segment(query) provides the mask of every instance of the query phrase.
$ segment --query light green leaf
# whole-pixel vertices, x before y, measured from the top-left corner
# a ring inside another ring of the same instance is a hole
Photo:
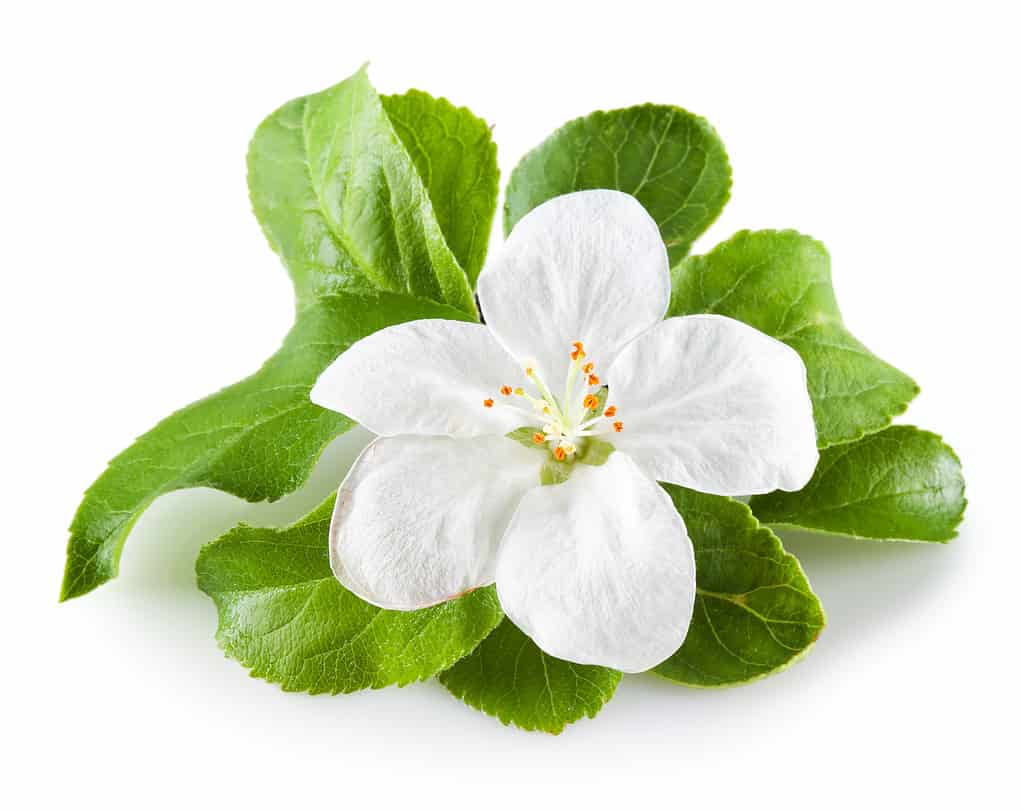
[[[688,257],[672,271],[673,290],[669,316],[712,312],[736,318],[788,344],[799,353],[807,367],[809,391],[813,404],[820,448],[851,441],[886,427],[894,416],[902,413],[919,390],[912,379],[871,353],[846,330],[832,289],[829,254],[821,243],[792,231],[741,231],[703,256]]]
[[[290,101],[264,120],[254,135],[248,155],[250,197],[255,212],[270,243],[292,275],[300,304],[323,291],[370,287],[444,302],[475,316],[476,309],[468,279],[447,244],[424,184],[364,70],[323,92]],[[404,111],[406,104],[394,105]]]
[[[311,405],[307,393],[321,370],[351,343],[384,326],[423,317],[464,318],[477,315],[464,279],[453,286],[463,291],[453,297],[465,312],[421,299],[378,291],[360,263],[368,257],[381,260],[384,277],[399,259],[416,265],[403,289],[430,294],[442,285],[416,281],[422,273],[440,273],[458,263],[435,239],[437,222],[469,262],[482,262],[482,249],[470,234],[493,213],[495,181],[489,177],[494,147],[478,132],[482,124],[467,111],[417,92],[387,100],[401,116],[402,139],[419,144],[415,164],[433,162],[430,190],[438,204],[435,218],[422,184],[365,75],[364,71],[326,92],[291,102],[262,122],[249,150],[250,190],[254,207],[272,244],[285,261],[296,285],[300,315],[283,346],[257,374],[170,416],[116,458],[88,491],[72,523],[62,600],[83,594],[115,576],[124,540],[145,508],[162,493],[194,486],[212,486],[252,501],[279,498],[303,484],[324,446],[352,425],[346,418]],[[452,146],[432,130],[430,110],[464,146],[466,164],[480,168],[480,185],[446,180]],[[337,160],[334,176],[317,168],[318,186],[312,183],[311,160]],[[327,129],[338,136],[335,148],[323,145]],[[347,250],[358,247],[359,263]],[[316,190],[334,190],[321,199]],[[392,179],[399,187],[383,188]]]
[[[440,675],[440,681],[453,694],[471,706],[497,718],[506,725],[512,724],[526,730],[538,730],[558,735],[569,724],[585,716],[592,718],[611,699],[621,678],[621,672],[609,668],[574,664],[546,655],[509,620],[505,619],[482,643],[476,650]]]
[[[465,107],[456,107],[443,98],[438,99],[418,90],[410,90],[406,94],[381,97],[385,111],[411,157],[428,192],[437,219],[451,249],[473,286],[484,263],[497,201],[499,177],[496,150],[489,126]]]
[[[761,521],[865,538],[892,540],[947,541],[954,538],[966,506],[964,481],[958,456],[938,436],[911,426],[894,426],[858,441],[824,451],[814,476],[804,489],[796,493],[776,492],[751,498],[751,507]]]
[[[548,199],[574,191],[598,188],[619,190],[636,196],[658,224],[673,264],[686,255],[693,241],[716,219],[730,196],[731,171],[723,145],[708,121],[675,106],[647,104],[618,110],[595,112],[564,125],[523,158],[511,174],[506,193],[504,224],[506,234],[528,212]]]
[[[347,418],[312,404],[307,394],[321,371],[352,343],[386,326],[420,318],[469,319],[450,307],[389,293],[363,294],[339,293],[322,296],[302,310],[279,351],[254,375],[171,415],[117,456],[89,489],[72,522],[61,599],[80,596],[116,576],[123,543],[135,522],[156,497],[175,490],[202,486],[213,487],[251,501],[275,500],[303,484],[326,444],[352,426]]]
[[[216,602],[219,618],[217,637],[226,654],[250,669],[252,675],[280,685],[284,690],[314,693],[345,693],[395,684],[402,685],[431,677],[473,650],[503,618],[493,587],[480,589],[458,599],[419,611],[405,612],[380,609],[365,602],[343,588],[331,572],[326,538],[334,502],[333,496],[305,519],[281,531],[240,526],[203,548],[196,563],[199,587]]]
[[[694,616],[685,642],[677,652],[653,670],[672,680],[693,686],[726,686],[747,682],[783,668],[802,656],[816,640],[825,623],[824,613],[797,560],[783,549],[776,535],[758,523],[746,505],[728,498],[703,494],[672,485],[663,485],[683,518],[695,550],[697,589]]]

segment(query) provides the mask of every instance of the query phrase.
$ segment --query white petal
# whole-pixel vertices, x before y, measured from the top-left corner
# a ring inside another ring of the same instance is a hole
[[[501,386],[521,387],[527,382],[523,372],[484,325],[436,319],[414,321],[385,328],[355,343],[321,374],[309,396],[314,403],[349,416],[378,435],[391,436],[400,434],[443,435],[462,437],[506,433],[514,428],[539,422],[520,398],[501,396]],[[493,408],[483,406],[487,399],[494,400]]]
[[[524,492],[538,484],[540,455],[503,436],[462,439],[405,436],[375,440],[359,459],[340,487],[330,529],[330,554],[333,573],[345,587],[369,603],[388,609],[412,610],[443,602],[494,580],[495,552],[507,525]]]
[[[682,520],[667,494],[623,453],[614,453],[603,467],[577,465],[567,483],[537,488],[526,494],[509,527],[498,556],[497,591],[506,614],[547,653],[572,662],[603,665],[628,672],[646,671],[674,653],[682,645],[691,619],[695,595],[695,569],[693,549]]]
[[[502,247],[478,278],[478,294],[485,321],[512,354],[539,367],[549,386],[560,386],[566,373],[573,341],[583,341],[588,356],[602,372],[626,343],[663,318],[669,302],[670,283],[667,253],[655,222],[635,198],[615,190],[588,190],[557,197],[537,207],[519,221]]]
[[[608,373],[609,401],[616,405],[625,429],[613,439],[615,447],[630,454],[652,477],[715,495],[744,495],[802,488],[812,475],[818,459],[812,408],[807,389],[805,366],[795,350],[739,321],[718,315],[699,315],[665,320],[626,347]]]

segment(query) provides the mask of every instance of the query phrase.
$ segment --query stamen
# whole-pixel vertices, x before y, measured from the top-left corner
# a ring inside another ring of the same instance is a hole
[[[558,420],[564,421],[564,416],[561,412],[558,402],[551,393],[543,380],[535,371],[532,367],[525,367],[525,371],[527,375],[534,383],[540,392],[544,406],[542,407],[543,413],[548,414],[553,413]],[[534,401],[538,403],[542,401]]]
[[[530,433],[532,443],[538,446],[548,446],[553,458],[560,462],[571,460],[579,452],[574,442],[587,442],[586,438],[606,435],[608,431],[621,432],[624,428],[623,422],[606,423],[604,419],[614,417],[617,412],[616,406],[603,404],[606,394],[592,388],[601,386],[601,378],[595,373],[596,363],[587,360],[582,341],[573,341],[570,354],[572,361],[566,375],[564,396],[559,399],[553,395],[538,370],[531,366],[523,366],[527,378],[536,389],[501,385],[500,395],[508,396],[512,394],[522,397],[531,405],[533,410],[547,416],[537,422],[544,422],[542,428],[534,427]],[[488,398],[483,405],[489,408],[494,405],[494,399]],[[511,406],[525,412],[526,408]]]
[[[493,399],[489,398],[488,398],[483,401],[483,406],[487,408],[492,408],[494,404],[494,403]]]
[[[604,418],[600,415],[597,416],[585,421],[577,426],[573,433],[576,436],[588,435],[594,432],[587,433],[586,430],[602,420]]]

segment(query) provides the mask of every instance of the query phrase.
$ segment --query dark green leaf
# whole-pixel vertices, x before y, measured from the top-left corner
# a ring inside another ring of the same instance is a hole
[[[964,481],[958,457],[938,436],[911,426],[894,426],[858,441],[823,451],[815,475],[804,489],[795,493],[775,492],[751,499],[751,507],[761,521],[872,539],[946,541],[954,537],[965,510]]]
[[[384,109],[412,159],[429,194],[437,219],[449,246],[473,285],[484,263],[497,202],[499,175],[495,145],[492,140],[490,127],[465,107],[456,107],[445,99],[437,99],[419,90],[410,90],[406,94],[382,97]]]
[[[292,275],[300,303],[322,291],[370,287],[444,302],[475,316],[477,311],[467,277],[448,247],[425,186],[365,72],[361,71],[328,90],[288,102],[265,120],[254,134],[248,157],[250,195],[255,212],[270,243]]]
[[[337,293],[323,296],[303,309],[280,349],[255,375],[172,414],[115,458],[87,492],[72,523],[61,599],[80,596],[116,576],[123,543],[138,517],[158,495],[184,488],[204,486],[219,489],[250,501],[275,500],[302,485],[326,444],[352,426],[347,418],[310,403],[308,393],[321,371],[352,343],[386,326],[419,318],[450,318],[468,320],[460,311],[441,305],[389,293],[367,294]]]
[[[471,706],[497,718],[504,724],[513,724],[523,729],[559,734],[566,725],[586,716],[592,718],[612,697],[621,678],[621,672],[603,667],[573,664],[545,654],[509,620],[505,619],[471,654],[440,675],[440,680],[448,690]]]
[[[746,682],[779,670],[801,657],[817,638],[825,623],[824,613],[797,560],[785,552],[778,538],[767,527],[761,527],[745,504],[724,497],[702,494],[672,485],[664,485],[684,520],[695,549],[697,593],[692,624],[682,648],[655,669],[655,673],[691,686],[724,686]]]
[[[830,259],[822,243],[792,231],[742,231],[703,256],[689,257],[672,271],[673,291],[669,315],[716,313],[736,318],[788,344],[799,353],[807,367],[809,393],[813,401],[819,446],[823,447],[851,441],[886,427],[894,416],[902,413],[919,390],[913,380],[866,349],[844,327],[831,284]]]
[[[730,195],[731,171],[723,145],[709,122],[678,107],[648,104],[619,110],[599,111],[567,123],[524,157],[512,173],[505,198],[504,223],[506,234],[527,212],[553,197],[579,190],[600,188],[621,190],[635,196],[657,222],[673,264],[686,255],[693,241],[716,219]]]
[[[226,653],[250,669],[252,675],[281,685],[284,690],[314,693],[344,693],[427,679],[471,652],[501,620],[502,614],[493,587],[480,589],[458,599],[419,611],[405,612],[380,609],[365,602],[343,588],[331,572],[326,540],[334,497],[297,524],[282,530],[252,528],[242,525],[203,548],[196,563],[199,587],[215,601],[219,617],[217,638]]]

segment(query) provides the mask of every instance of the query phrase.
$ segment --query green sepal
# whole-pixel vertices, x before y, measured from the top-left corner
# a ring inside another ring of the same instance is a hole
[[[568,480],[571,474],[575,462],[567,460],[560,461],[552,457],[548,457],[541,467],[539,476],[541,486],[548,486],[561,484]]]
[[[614,446],[610,443],[594,437],[586,440],[581,449],[577,452],[575,460],[576,462],[593,466],[599,466],[605,464],[610,456],[615,450]]]
[[[508,433],[504,436],[530,449],[547,452],[546,445],[537,444],[533,439],[538,430],[536,426],[523,426]]]

